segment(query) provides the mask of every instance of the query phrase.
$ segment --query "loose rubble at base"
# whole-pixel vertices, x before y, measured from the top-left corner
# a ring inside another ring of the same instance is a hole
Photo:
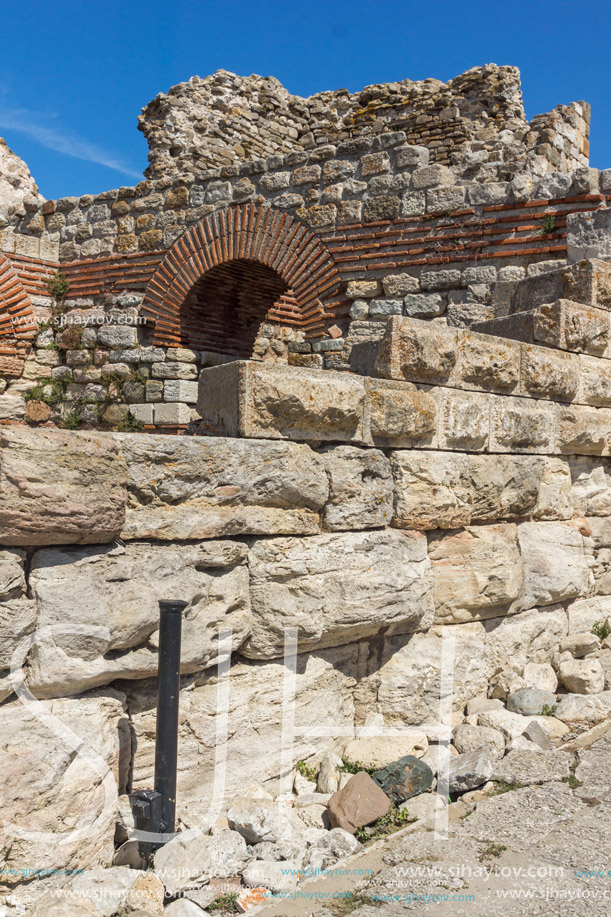
[[[394,917],[410,911],[434,915],[603,914],[610,846],[606,835],[611,769],[611,172],[588,167],[589,105],[578,101],[526,122],[517,69],[487,64],[449,81],[408,81],[299,99],[272,79],[219,73],[176,86],[147,105],[139,122],[151,149],[145,182],[99,194],[43,202],[25,166],[6,148],[0,158],[0,801],[5,825],[0,840],[0,908],[9,917],[203,917],[241,912],[313,917]],[[184,598],[177,808],[179,834],[146,864],[134,836],[133,795],[153,782],[159,599]],[[15,696],[20,671],[50,717]],[[286,629],[297,633],[297,654],[285,659]],[[294,732],[288,754],[282,729]]]

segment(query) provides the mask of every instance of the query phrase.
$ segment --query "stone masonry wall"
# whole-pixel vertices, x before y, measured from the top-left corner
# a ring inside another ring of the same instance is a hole
[[[583,102],[559,107],[552,113],[537,116],[530,124],[525,119],[518,68],[489,65],[467,71],[445,84],[432,78],[417,83],[408,79],[394,83],[369,86],[354,95],[345,90],[323,92],[306,99],[291,95],[276,79],[257,76],[243,77],[222,70],[204,79],[194,77],[162,93],[144,108],[138,123],[150,147],[148,177],[154,178],[177,174],[186,175],[245,161],[382,133],[390,129],[405,131],[410,143],[428,147],[432,161],[477,171],[480,180],[510,179],[518,172],[570,171],[588,164],[589,106]]]
[[[158,600],[171,594],[189,601],[184,620],[178,800],[180,825],[193,825],[206,818],[219,724],[216,705],[220,628],[232,627],[226,799],[256,783],[272,788],[280,775],[284,626],[298,628],[294,759],[319,760],[325,748],[340,751],[359,727],[409,727],[403,741],[417,743],[419,756],[436,742],[442,639],[451,634],[455,639],[453,726],[465,722],[465,703],[483,696],[498,698],[529,683],[533,673],[558,667],[558,647],[611,615],[611,464],[600,456],[500,455],[330,443],[318,445],[254,438],[183,437],[74,432],[0,427],[0,628],[2,632],[0,735],[4,810],[13,822],[62,836],[68,803],[72,820],[102,811],[105,796],[88,760],[77,755],[15,699],[7,670],[18,644],[37,628],[56,627],[34,645],[20,647],[30,688],[112,771],[120,794],[149,785],[152,779]],[[18,841],[5,834],[0,857],[9,888],[19,884],[20,869],[111,866],[116,812],[113,806],[88,836],[66,845],[39,834]],[[593,723],[611,710],[611,650],[596,653],[603,680],[594,693],[580,698]],[[556,738],[573,728],[576,713],[567,701],[557,715],[534,718]],[[327,726],[327,738],[308,738],[302,731]]]

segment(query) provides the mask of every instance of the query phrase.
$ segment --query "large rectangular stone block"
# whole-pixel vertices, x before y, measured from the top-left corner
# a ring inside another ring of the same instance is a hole
[[[364,382],[367,395],[365,428],[368,440],[381,447],[391,446],[404,447],[434,447],[437,443],[437,405],[435,400],[428,392],[416,391],[414,386],[408,383],[366,378]]]
[[[608,311],[581,304],[565,299],[559,299],[553,302],[540,305],[533,309],[473,325],[470,330],[532,344],[540,344],[567,351],[610,357],[611,317]]]
[[[611,442],[611,410],[580,405],[558,407],[557,419],[556,452],[579,455],[608,455]]]
[[[312,534],[320,531],[319,513],[328,498],[329,484],[323,460],[306,445],[265,440],[252,441],[212,437],[193,437],[139,434],[113,434],[128,471],[127,484],[129,499],[122,537],[129,540],[140,539],[168,541],[251,534]]]
[[[260,437],[276,439],[294,439],[345,442],[365,442],[365,389],[362,379],[341,373],[242,361],[236,361],[225,365],[204,369],[200,375],[198,409],[202,417],[202,427],[208,432],[227,436]]]
[[[525,278],[517,284],[512,298],[511,313],[531,310],[541,305],[552,303],[560,299],[566,299],[589,306],[601,309],[611,309],[611,263],[582,255],[581,258],[587,257],[591,260],[579,260],[575,263],[559,269]],[[594,214],[573,215],[589,217]],[[569,220],[574,216],[570,215]]]
[[[70,432],[52,429],[32,429],[14,426],[0,427],[0,544],[15,546],[106,543],[114,540],[120,534],[125,518],[127,468],[112,437],[102,433]]]
[[[429,555],[435,583],[435,623],[459,623],[515,613],[522,609],[523,585],[523,564],[518,547],[516,525],[508,524],[468,527],[456,534],[431,536]]]
[[[555,451],[556,406],[532,399],[512,397],[493,396],[491,414],[490,452],[508,452],[548,454]]]
[[[431,626],[433,613],[432,584],[425,535],[385,530],[377,532],[359,532],[317,536],[306,539],[285,538],[258,540],[249,554],[251,582],[252,634],[240,652],[245,656],[259,659],[277,657],[284,653],[284,628],[298,628],[299,652],[352,642],[379,633],[382,627],[385,633],[406,633]]]

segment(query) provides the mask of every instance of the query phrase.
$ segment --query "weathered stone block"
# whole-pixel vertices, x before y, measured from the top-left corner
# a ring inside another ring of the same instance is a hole
[[[605,259],[611,257],[611,213],[605,209],[599,211],[580,213],[572,213],[567,215],[567,252],[569,261],[578,262],[584,259]]]
[[[411,293],[404,296],[403,309],[405,315],[416,318],[424,318],[435,317],[442,314],[445,309],[445,302],[442,296],[437,293]]]
[[[424,633],[382,639],[378,654],[370,662],[370,673],[363,678],[355,695],[357,714],[363,719],[372,713],[382,714],[386,725],[416,725],[438,722],[441,690],[441,662],[444,637],[453,637],[455,642],[452,709],[462,711],[467,700],[487,691],[490,669],[487,653],[483,650],[486,634],[482,622],[476,621],[449,627],[435,626]]]
[[[611,435],[611,411],[607,409],[576,405],[569,407],[562,407],[558,409],[556,443],[558,452],[580,455],[597,454],[608,454]]]
[[[492,398],[490,452],[528,452],[546,454],[554,451],[555,411],[553,406],[530,399],[497,396]]]
[[[382,626],[386,633],[407,633],[430,626],[433,614],[432,585],[425,535],[395,532],[389,531],[316,536],[306,539],[267,539],[256,542],[250,553],[251,597],[253,621],[252,635],[242,649],[243,656],[259,659],[278,657],[284,652],[284,628],[297,628],[299,652],[347,643],[378,633]]]
[[[520,346],[516,343],[490,338],[467,331],[456,340],[459,347],[459,363],[455,377],[455,385],[488,391],[511,392],[517,388],[520,380]]]
[[[516,526],[512,524],[470,527],[454,535],[433,535],[430,542],[429,555],[434,578],[435,623],[461,623],[513,614],[521,610],[523,589],[523,564],[518,547]]]
[[[377,375],[383,378],[437,384],[447,383],[458,360],[456,332],[440,326],[412,319],[393,317],[388,323],[380,347],[375,369]]]
[[[170,402],[183,402],[187,404],[195,404],[198,399],[198,384],[194,381],[188,381],[180,379],[167,379],[164,383],[163,393],[165,401]]]
[[[320,372],[299,368],[237,361],[232,363],[203,370],[200,377],[198,410],[205,430],[229,436],[238,436],[330,441],[344,441],[365,442],[364,416],[365,410],[365,391],[362,379],[331,371]]]
[[[366,415],[366,426],[369,437],[375,445],[404,447],[417,446],[434,446],[436,442],[437,418],[437,408],[434,398],[426,392],[413,391],[413,386],[403,383],[365,378],[365,389],[367,394]]]
[[[488,446],[490,427],[491,398],[473,393],[438,389],[436,396],[440,413],[439,434],[439,448],[474,451],[486,450]]]
[[[540,605],[549,605],[586,595],[593,584],[593,579],[584,549],[584,539],[577,527],[567,524],[552,522],[527,522],[518,526],[518,536],[524,568],[524,609]]]
[[[78,754],[18,701],[4,705],[0,710],[0,762],[3,778],[0,788],[0,800],[5,822],[32,830],[34,835],[17,838],[5,830],[0,851],[5,884],[17,885],[35,864],[53,864],[53,868],[66,871],[82,869],[84,861],[88,867],[110,866],[114,852],[115,808],[113,801],[113,780],[126,779],[119,771],[120,751],[129,748],[129,732],[123,694],[110,690],[106,693],[76,698],[55,699],[45,704],[46,709],[76,735],[91,756],[91,761]],[[97,825],[94,831],[75,831],[74,826],[82,822],[85,812]]]
[[[390,298],[402,298],[411,293],[419,291],[419,282],[418,278],[406,273],[399,274],[392,274],[385,277],[382,282],[385,295]]]
[[[124,325],[113,325],[105,324],[98,329],[97,339],[100,345],[112,348],[116,348],[131,347],[137,345],[137,328]]]
[[[102,433],[76,433],[46,429],[33,430],[15,426],[0,427],[0,544],[15,545],[83,544],[110,542],[116,538],[124,524],[126,497],[126,468],[113,441]]]
[[[384,527],[389,524],[393,514],[393,480],[389,461],[382,452],[374,449],[362,449],[350,446],[334,446],[322,450],[321,457],[329,478],[329,500],[325,506],[323,516],[324,527],[331,531]]]
[[[191,411],[188,405],[184,403],[157,403],[153,404],[155,425],[163,426],[165,425],[169,426],[186,425],[191,421]]]
[[[541,305],[532,314],[534,339],[548,345],[565,350],[601,355],[606,354],[608,348],[611,329],[610,317],[608,311],[576,303],[566,299],[560,299],[553,303]]]
[[[154,363],[151,370],[153,378],[159,379],[184,380],[196,380],[198,377],[198,371],[197,367],[191,363],[181,362],[165,362],[161,363]]]
[[[469,456],[454,453],[423,451],[396,451],[391,454],[391,464],[395,486],[395,509],[392,524],[398,528],[426,530],[440,528],[456,528],[469,524],[471,519],[473,492],[470,479]]]
[[[221,438],[134,434],[113,434],[128,469],[128,507],[122,538],[131,539],[184,540],[248,534],[312,534],[320,530],[318,514],[328,498],[329,485],[323,461],[305,445],[264,441],[244,441]]]
[[[609,407],[611,403],[611,360],[606,360],[591,356],[582,355],[578,357],[579,373],[579,390],[578,401],[584,404]]]
[[[30,581],[37,608],[37,627],[56,626],[66,627],[66,633],[48,637],[36,645],[30,655],[30,683],[37,696],[57,696],[75,694],[121,678],[147,678],[156,674],[159,618],[158,599],[179,593],[190,605],[184,614],[182,672],[192,672],[216,664],[218,651],[218,630],[225,625],[233,628],[235,649],[239,647],[250,631],[249,576],[244,557],[210,558],[197,545],[176,547],[132,544],[124,546],[40,550],[34,554]],[[71,633],[71,624],[102,625],[109,630],[107,638]],[[219,558],[222,566],[216,569]]]
[[[541,305],[552,303],[560,299],[565,299],[591,307],[607,310],[611,309],[611,266],[608,262],[594,259],[582,260],[559,269],[528,277],[518,283],[512,298],[511,313],[531,310]]]
[[[577,394],[579,386],[580,366],[579,358],[575,355],[564,353],[558,353],[546,348],[534,347],[524,344],[521,348],[522,354],[521,377],[521,390],[523,394],[559,401],[572,401]]]

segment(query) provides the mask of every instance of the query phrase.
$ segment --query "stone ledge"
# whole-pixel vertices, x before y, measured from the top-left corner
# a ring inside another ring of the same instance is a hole
[[[302,441],[347,443],[386,447],[525,454],[609,455],[611,443],[611,409],[555,402],[547,399],[473,391],[462,391],[443,385],[419,385],[393,380],[354,376],[342,373],[237,361],[231,364],[207,369],[201,372],[198,411],[202,417],[199,430],[205,435]],[[561,366],[557,372],[558,384],[565,384]],[[439,329],[419,323],[435,333]]]
[[[374,371],[379,378],[423,384],[433,384],[460,390],[501,394],[576,405],[611,406],[611,367],[608,360],[586,353],[571,353],[567,351],[440,325],[395,315],[389,321],[380,344]],[[532,321],[532,336],[535,325],[548,330],[537,332],[553,339],[556,315],[548,316],[546,321],[540,316]],[[523,337],[529,333],[529,324],[527,319],[523,327]],[[511,318],[514,327],[517,316]]]

